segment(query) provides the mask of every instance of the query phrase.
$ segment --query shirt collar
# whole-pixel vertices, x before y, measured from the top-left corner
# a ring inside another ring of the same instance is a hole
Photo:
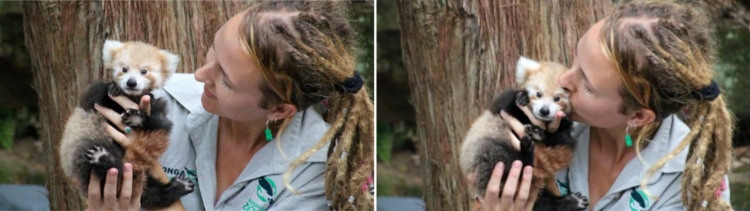
[[[681,120],[674,115],[671,115],[663,120],[659,128],[647,148],[641,151],[641,155],[642,155],[647,164],[653,164],[664,158],[677,149],[681,141],[687,136],[691,129]],[[664,173],[671,173],[684,171],[689,145],[684,148],[669,161],[665,165],[660,171]]]

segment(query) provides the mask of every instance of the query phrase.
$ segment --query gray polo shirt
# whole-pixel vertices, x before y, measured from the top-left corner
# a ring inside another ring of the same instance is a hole
[[[180,199],[186,210],[327,210],[324,188],[324,174],[326,166],[327,145],[312,155],[306,162],[295,169],[290,177],[291,186],[302,193],[297,195],[287,190],[284,185],[283,176],[291,162],[316,144],[330,127],[314,109],[310,108],[297,113],[280,136],[264,146],[254,155],[248,163],[235,163],[236,167],[244,169],[235,182],[224,191],[216,202],[216,173],[215,169],[218,116],[205,111],[200,101],[204,84],[195,81],[193,74],[175,74],[167,83],[163,90],[154,91],[155,97],[166,99],[168,106],[168,117],[174,124],[170,136],[170,145],[160,160],[164,170],[170,178],[177,176],[184,176],[191,179],[196,185],[196,190]]]
[[[685,210],[681,197],[681,183],[688,151],[687,147],[647,180],[647,186],[648,194],[659,198],[649,197],[640,187],[641,178],[644,178],[649,167],[660,159],[669,154],[690,131],[687,125],[678,118],[673,115],[666,118],[661,125],[650,144],[641,151],[643,162],[636,156],[625,166],[608,191],[594,206],[593,210],[630,210],[634,211],[641,210]],[[568,169],[563,169],[557,173],[557,183],[563,193],[574,192],[579,192],[588,197],[589,196],[588,177],[590,126],[580,124],[575,126],[573,135],[578,141],[576,152],[572,163]],[[729,188],[720,196],[729,202]]]

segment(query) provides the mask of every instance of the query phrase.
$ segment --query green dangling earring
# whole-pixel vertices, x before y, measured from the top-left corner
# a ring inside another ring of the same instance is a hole
[[[632,139],[629,133],[629,129],[630,125],[629,124],[626,128],[626,132],[625,139],[627,148],[628,147],[632,147],[633,143],[632,144]]]
[[[269,127],[269,120],[267,120],[266,125],[265,132],[264,130],[265,134],[266,140],[270,142],[271,141],[273,140],[273,137],[271,129]]]

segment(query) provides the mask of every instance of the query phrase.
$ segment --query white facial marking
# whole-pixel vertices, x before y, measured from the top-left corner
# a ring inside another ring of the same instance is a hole
[[[118,84],[124,91],[128,95],[134,96],[146,94],[144,92],[145,87],[150,87],[150,82],[145,76],[140,73],[140,70],[136,69],[129,69],[127,73],[121,75],[119,79],[117,79]],[[128,86],[128,81],[132,79],[136,82],[136,86],[132,87]]]

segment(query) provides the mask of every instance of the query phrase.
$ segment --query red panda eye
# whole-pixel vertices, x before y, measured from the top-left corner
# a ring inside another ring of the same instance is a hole
[[[561,99],[560,98],[559,96],[555,96],[554,99],[555,102],[557,102]]]
[[[542,93],[541,92],[537,92],[536,96],[539,98],[543,97],[542,96]]]
[[[127,67],[123,67],[122,71],[125,73],[127,73],[128,69]]]
[[[143,69],[142,71],[141,69],[141,74],[145,75],[147,72],[147,70]]]

